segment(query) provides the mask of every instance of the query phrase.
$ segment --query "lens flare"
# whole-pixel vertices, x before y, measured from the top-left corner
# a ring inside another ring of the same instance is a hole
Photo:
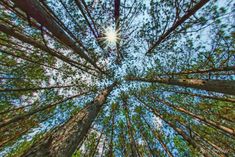
[[[118,35],[117,31],[114,31],[116,30],[110,27],[106,29],[105,32],[105,37],[104,37],[107,42],[111,44],[116,43],[118,39]]]

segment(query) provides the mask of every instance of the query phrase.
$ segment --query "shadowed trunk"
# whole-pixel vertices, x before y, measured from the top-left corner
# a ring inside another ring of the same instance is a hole
[[[105,89],[91,102],[87,104],[85,108],[76,114],[71,118],[62,126],[45,139],[43,139],[37,143],[36,143],[32,146],[30,150],[23,155],[25,157],[41,157],[45,156],[50,157],[54,156],[61,157],[65,157],[72,156],[77,147],[83,140],[83,139],[89,130],[92,123],[95,119],[100,111],[108,96],[116,84],[114,82],[114,84]]]

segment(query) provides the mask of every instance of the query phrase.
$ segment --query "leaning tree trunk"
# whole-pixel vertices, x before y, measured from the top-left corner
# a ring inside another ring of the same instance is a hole
[[[203,148],[186,134],[182,129],[178,127],[172,122],[166,119],[163,114],[160,114],[160,111],[154,108],[143,101],[137,97],[136,97],[139,102],[141,102],[147,109],[148,110],[152,112],[156,117],[158,117],[171,127],[178,135],[182,136],[185,141],[186,141],[195,148],[200,151],[203,155],[203,156],[207,157],[211,157],[210,156],[204,148]]]
[[[72,156],[77,147],[83,140],[83,139],[89,130],[92,123],[95,119],[100,111],[103,105],[106,101],[107,97],[112,90],[115,85],[115,82],[114,84],[105,89],[91,102],[86,105],[86,107],[75,115],[66,123],[54,132],[37,143],[36,143],[30,148],[31,149],[22,156],[27,157],[67,157]]]
[[[126,79],[132,81],[138,81],[154,83],[161,83],[165,84],[174,85],[185,87],[187,87],[204,90],[209,91],[222,93],[226,94],[235,95],[235,81],[233,80],[211,80],[193,79],[180,79],[162,78],[154,78],[150,79],[144,78],[138,78],[130,77]]]
[[[16,6],[17,7],[24,11],[28,16],[33,18],[39,23],[46,28],[58,39],[63,43],[72,49],[76,53],[90,63],[96,68],[100,70],[102,73],[102,71],[96,64],[93,59],[92,59],[84,52],[83,51],[70,36],[67,35],[62,27],[54,20],[53,16],[46,11],[43,7],[38,0],[23,0],[25,1],[19,0],[13,0],[13,1]]]

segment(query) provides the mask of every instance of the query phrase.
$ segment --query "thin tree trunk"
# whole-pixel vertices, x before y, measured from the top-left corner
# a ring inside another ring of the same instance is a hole
[[[42,106],[32,110],[23,114],[21,114],[10,119],[6,119],[1,122],[0,123],[0,128],[15,122],[17,122],[21,120],[31,116],[37,113],[45,110],[58,105],[62,103],[67,101],[85,94],[90,93],[88,92],[85,92],[72,96],[66,98],[58,101],[54,103],[52,103],[48,105]]]
[[[197,115],[181,107],[179,107],[171,103],[161,99],[159,97],[155,97],[156,99],[167,106],[172,108],[180,112],[182,112],[188,115],[189,115],[194,118],[197,119],[206,124],[214,127],[224,132],[229,134],[230,135],[235,137],[235,133],[233,129],[223,126],[219,124],[208,119],[206,119],[203,117],[199,115]],[[152,97],[151,96],[152,100],[156,100]]]
[[[235,95],[235,81],[233,80],[211,80],[193,79],[180,79],[162,78],[152,78],[154,79],[138,78],[130,77],[126,79],[132,81],[138,81],[154,83],[161,83],[165,84],[174,85],[185,87],[193,88],[203,90],[209,91],[222,93],[226,94]]]
[[[201,141],[202,139],[204,143],[205,142],[214,148],[218,151],[220,151],[220,155],[222,151],[223,155],[225,155],[225,152],[222,150],[223,149],[218,146],[214,144],[206,139],[205,139],[199,135],[199,134],[192,130],[190,128],[186,123],[182,122],[176,117],[175,117],[172,115],[168,113],[165,113],[168,115],[166,116],[173,117],[173,119],[185,128],[188,129],[189,133],[190,131],[190,135],[193,140],[193,137],[191,135],[192,134],[197,136],[198,137],[197,139]]]
[[[12,36],[17,39],[21,41],[31,45],[37,48],[38,48],[43,51],[46,52],[51,55],[54,56],[68,64],[77,68],[85,72],[87,72],[88,71],[78,66],[82,66],[89,69],[92,69],[88,67],[81,64],[66,57],[58,53],[44,45],[24,35],[17,32],[12,28],[9,27],[5,25],[0,23],[0,31],[3,32],[8,35]]]
[[[3,92],[23,92],[30,91],[45,90],[54,89],[67,88],[76,87],[79,85],[57,85],[55,86],[39,87],[23,88],[0,88],[0,93]]]
[[[99,33],[95,23],[90,13],[85,1],[83,0],[81,0],[82,4],[83,4],[88,15],[94,27],[94,29],[97,35],[98,38],[99,34]]]
[[[163,41],[174,31],[182,24],[193,15],[208,2],[210,1],[208,0],[202,0],[198,2],[195,6],[190,9],[181,17],[173,24],[173,26],[168,29],[165,33],[161,35],[155,43],[150,47],[146,53],[147,54],[153,53],[152,52],[155,47],[156,47]]]
[[[101,132],[95,147],[93,151],[92,149],[91,155],[88,156],[93,157],[94,157],[97,151],[97,149],[99,145],[101,139],[104,131],[104,126]],[[98,149],[98,151],[99,151],[99,150]]]
[[[140,157],[140,154],[137,147],[133,134],[133,131],[131,127],[133,126],[131,123],[129,113],[127,106],[126,100],[124,100],[124,102],[123,106],[126,113],[125,115],[126,117],[126,123],[128,131],[129,138],[131,146],[132,154],[132,156],[136,157]]]
[[[114,10],[115,26],[115,30],[117,33],[118,36],[121,30],[120,29],[120,0],[115,0],[114,3]],[[120,61],[120,59],[122,56],[120,52],[120,41],[121,40],[117,39],[116,44],[116,50],[117,54],[116,63],[119,63]]]
[[[111,130],[111,138],[109,146],[108,157],[112,157],[113,155],[113,143],[114,129],[115,115],[114,108],[112,108],[112,114],[111,112],[112,117]]]
[[[27,56],[18,55],[15,53],[11,52],[1,49],[0,50],[1,52],[14,57],[17,58],[19,58],[28,62],[29,62],[43,66],[49,68],[56,70],[61,72],[61,70],[55,67],[42,63],[38,61],[35,61],[30,58]],[[1,45],[3,45],[2,43]]]
[[[39,142],[34,144],[29,151],[22,156],[27,157],[39,157],[46,156],[50,157],[54,156],[61,157],[65,157],[72,156],[77,147],[83,140],[88,131],[89,130],[92,123],[95,119],[100,111],[106,100],[109,94],[112,90],[113,88],[116,84],[115,83],[110,86],[102,91],[94,100],[86,105],[85,109],[80,112],[79,112],[68,120],[61,128],[57,130],[48,137]]]
[[[159,142],[169,157],[173,157],[172,153],[169,151],[166,145],[163,141],[161,137],[158,132],[153,130],[149,123],[147,121],[143,116],[141,116],[144,120],[148,127],[156,137]]]
[[[215,96],[211,96],[199,94],[187,92],[174,90],[170,90],[169,92],[174,92],[175,93],[187,95],[195,97],[199,97],[204,98],[217,100],[222,101],[230,102],[235,103],[235,99],[231,98],[221,97],[213,95]]]
[[[162,120],[172,128],[176,131],[176,133],[183,137],[184,140],[186,141],[195,148],[199,150],[205,157],[211,157],[204,148],[201,148],[196,142],[186,135],[184,131],[183,130],[179,128],[174,124],[170,121],[166,120],[162,114],[158,114],[160,113],[155,109],[137,97],[136,97],[139,102],[140,102],[146,106],[147,109],[148,107],[150,111],[151,110],[152,113],[157,117],[158,117]]]
[[[95,31],[91,25],[91,24],[88,19],[86,15],[80,2],[80,0],[75,0],[75,2],[77,6],[81,12],[86,21],[86,23],[87,23],[95,38],[99,38],[98,37]]]
[[[152,156],[153,157],[157,156],[156,155],[156,154],[151,147],[148,140],[146,135],[144,131],[143,130],[144,124],[143,126],[142,122],[140,122],[140,119],[137,123],[139,124],[136,124],[139,128],[140,133],[142,137],[143,137],[147,144],[148,149],[150,153]]]

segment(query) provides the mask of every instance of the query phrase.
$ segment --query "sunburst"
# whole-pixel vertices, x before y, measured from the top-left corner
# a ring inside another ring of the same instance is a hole
[[[120,39],[118,34],[118,30],[113,29],[115,28],[109,27],[105,29],[105,34],[104,38],[107,44],[112,45],[114,44]]]

